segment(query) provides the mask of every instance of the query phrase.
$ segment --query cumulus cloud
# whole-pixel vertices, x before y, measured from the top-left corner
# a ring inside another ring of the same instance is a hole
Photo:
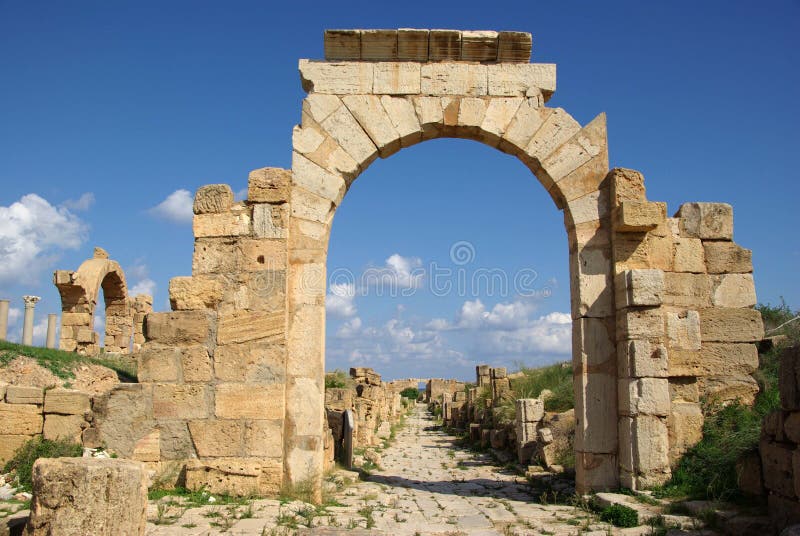
[[[55,207],[46,200],[36,194],[27,194],[18,201],[6,207],[0,205],[0,283],[30,284],[35,282],[41,272],[50,270],[58,259],[61,250],[78,249],[88,238],[88,225],[66,207]]]
[[[326,312],[334,316],[345,318],[354,316],[357,311],[354,303],[356,292],[355,284],[350,283],[330,284],[329,292],[326,298],[325,307],[326,305]]]
[[[140,260],[136,260],[135,264],[125,269],[126,276],[129,284],[128,295],[134,297],[139,294],[146,294],[154,297],[156,286],[155,281],[148,277],[149,271],[147,265]]]
[[[93,205],[95,201],[95,195],[91,192],[87,192],[83,194],[76,200],[67,200],[63,202],[61,206],[69,210],[76,211],[86,211]]]
[[[146,278],[139,281],[135,284],[129,289],[129,296],[134,297],[139,294],[146,294],[152,297],[154,294],[156,289],[156,285],[155,281],[149,278]]]
[[[182,224],[191,223],[193,216],[193,198],[191,193],[185,189],[178,189],[167,196],[161,203],[150,209],[150,213],[167,220]]]
[[[362,275],[361,280],[365,293],[369,287],[374,287],[376,295],[396,295],[398,291],[411,290],[420,288],[424,281],[424,270],[421,259],[417,257],[405,257],[396,253],[385,259],[385,265],[381,267],[373,267],[366,269]]]

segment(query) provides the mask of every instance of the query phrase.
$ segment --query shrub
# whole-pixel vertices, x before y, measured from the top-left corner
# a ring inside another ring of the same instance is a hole
[[[573,374],[572,367],[557,364],[540,368],[533,368],[521,367],[520,370],[525,376],[511,380],[511,386],[517,398],[533,398],[538,397],[544,389],[552,391],[552,396],[545,401],[545,407],[546,411],[562,412],[574,408]]]
[[[600,517],[602,521],[610,523],[617,527],[626,528],[635,527],[639,525],[638,515],[637,511],[627,506],[615,504],[602,510]]]
[[[36,437],[22,445],[4,467],[4,473],[14,471],[21,488],[30,490],[32,483],[32,467],[35,461],[40,458],[75,457],[82,457],[83,449],[81,445],[68,440],[45,440],[40,437]]]
[[[334,371],[326,373],[325,378],[325,389],[340,388],[346,388],[351,382],[351,380],[347,374],[343,371],[339,369],[335,369]]]
[[[410,399],[417,400],[419,396],[419,389],[414,387],[408,387],[410,388],[403,389],[400,393],[401,397]]]

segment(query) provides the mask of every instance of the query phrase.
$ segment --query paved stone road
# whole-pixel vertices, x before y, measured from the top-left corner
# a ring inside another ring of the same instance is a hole
[[[563,535],[650,534],[650,527],[612,531],[585,511],[573,506],[548,504],[553,498],[543,499],[541,490],[533,490],[525,479],[490,463],[490,457],[454,447],[455,438],[438,430],[423,406],[418,406],[399,432],[393,445],[382,453],[381,468],[373,472],[369,478],[346,487],[333,495],[334,506],[316,508],[298,501],[283,504],[276,500],[258,500],[247,506],[207,506],[183,510],[163,498],[161,507],[154,503],[150,507],[150,519],[164,524],[148,523],[148,535],[180,535],[233,534],[250,535],[317,534],[468,535],[519,535],[552,534]]]

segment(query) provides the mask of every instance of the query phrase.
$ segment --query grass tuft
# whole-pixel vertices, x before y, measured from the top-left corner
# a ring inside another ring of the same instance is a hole
[[[81,457],[84,449],[81,445],[68,440],[46,440],[39,437],[35,437],[21,446],[10,460],[4,466],[3,471],[7,473],[13,471],[21,488],[30,492],[32,484],[32,468],[35,461],[40,458],[77,457]]]

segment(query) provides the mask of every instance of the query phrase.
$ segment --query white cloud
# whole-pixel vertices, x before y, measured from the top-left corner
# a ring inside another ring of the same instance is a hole
[[[86,192],[80,196],[77,200],[72,200],[72,199],[64,201],[61,206],[67,209],[74,211],[86,211],[93,205],[95,201],[95,195],[91,192]]]
[[[132,298],[139,294],[146,294],[154,297],[156,286],[155,281],[148,277],[149,270],[146,264],[140,260],[137,260],[134,265],[126,268],[125,272],[129,282],[128,295]]]
[[[185,189],[178,189],[167,196],[166,199],[154,207],[150,209],[151,213],[157,216],[174,222],[183,224],[192,222],[193,214],[193,198],[191,193]]]
[[[534,302],[518,300],[510,303],[498,303],[488,312],[481,300],[477,300],[464,302],[458,316],[457,327],[478,329],[487,327],[504,330],[518,329],[527,325],[529,316],[537,308]]]
[[[360,331],[362,327],[362,322],[359,317],[355,317],[342,324],[342,326],[338,329],[336,334],[338,338],[346,339],[355,337]]]
[[[155,281],[149,278],[145,278],[137,282],[134,286],[129,289],[128,296],[134,297],[139,294],[146,294],[152,297],[154,294],[156,289],[156,285]]]
[[[94,315],[93,322],[93,327],[94,331],[101,334],[105,333],[105,318],[102,312],[102,308],[97,308]]]
[[[354,316],[357,311],[354,302],[356,292],[355,285],[351,283],[342,283],[340,284],[331,284],[325,303],[326,308],[326,312],[334,316],[346,318]]]
[[[376,295],[394,295],[398,290],[415,289],[422,287],[425,274],[421,259],[417,257],[405,257],[396,253],[386,259],[384,267],[373,267],[365,270],[361,279],[365,292],[368,287],[376,287]]]
[[[41,272],[50,270],[58,259],[60,250],[77,249],[86,241],[88,233],[88,225],[64,207],[55,207],[46,200],[35,194],[27,194],[18,201],[7,207],[0,207],[0,283],[33,284]]]

